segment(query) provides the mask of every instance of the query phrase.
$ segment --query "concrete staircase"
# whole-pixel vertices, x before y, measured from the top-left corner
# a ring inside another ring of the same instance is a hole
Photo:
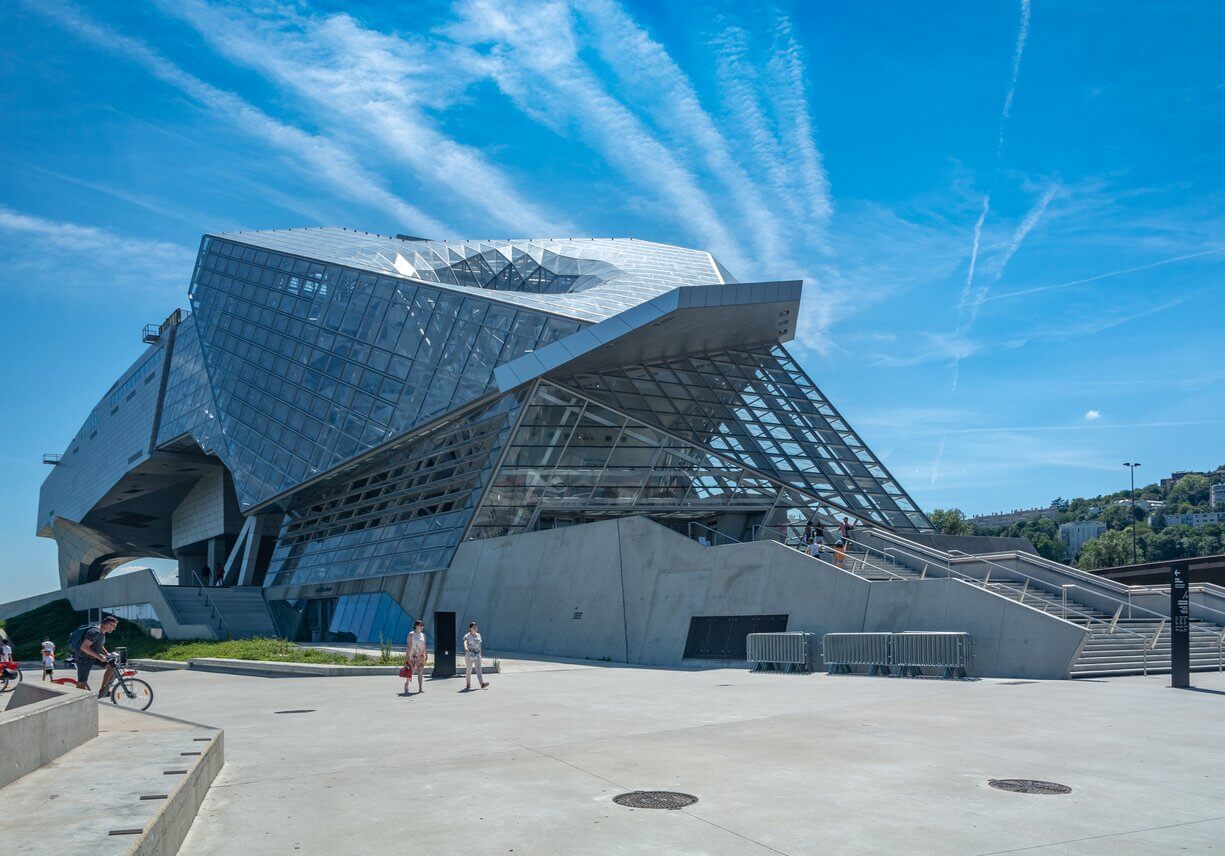
[[[256,586],[226,587],[163,586],[163,592],[183,624],[205,624],[213,628],[219,638],[247,638],[257,636],[277,636],[277,630],[264,599],[262,589]]]
[[[892,556],[862,548],[848,551],[845,570],[874,582],[907,582],[933,577],[958,576],[995,594],[1053,615],[1084,628],[1089,634],[1070,671],[1069,678],[1094,677],[1170,671],[1171,633],[1168,620],[1139,609],[1123,609],[1107,613],[1065,593],[1054,585],[1026,578],[1023,574],[995,569],[977,579],[953,569],[946,556],[944,562],[934,561],[917,570],[900,563]],[[1191,669],[1197,671],[1225,669],[1225,627],[1204,620],[1191,620]],[[1083,588],[1084,580],[1078,579],[1077,584]]]

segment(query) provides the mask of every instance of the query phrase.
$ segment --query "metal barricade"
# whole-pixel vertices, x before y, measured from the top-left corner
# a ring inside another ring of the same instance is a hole
[[[869,675],[921,676],[924,668],[941,669],[943,678],[967,678],[972,658],[972,641],[969,634],[958,632],[937,632],[917,631],[897,633],[835,633],[825,634],[822,641],[823,657],[829,674],[850,674],[858,667],[865,667]]]
[[[777,633],[749,633],[746,638],[746,657],[751,671],[808,672],[813,671],[813,650],[815,642],[815,634],[803,632],[781,632]]]
[[[830,633],[824,635],[822,642],[823,657],[829,674],[851,673],[856,666],[866,666],[870,674],[889,674],[890,658],[890,633]]]
[[[919,676],[923,667],[943,669],[943,678],[966,678],[971,656],[971,640],[969,634],[958,632],[905,632],[891,635],[891,665],[903,676]]]

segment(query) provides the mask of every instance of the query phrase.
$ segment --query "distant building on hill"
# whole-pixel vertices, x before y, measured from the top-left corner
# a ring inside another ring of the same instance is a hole
[[[1221,480],[1225,480],[1225,467],[1221,467],[1213,471],[1202,473],[1195,471],[1173,471],[1169,477],[1160,480],[1160,485],[1163,490],[1167,490],[1184,477],[1190,475],[1204,475],[1213,481]]]
[[[1088,520],[1065,523],[1059,526],[1059,534],[1065,546],[1068,558],[1076,559],[1085,543],[1103,534],[1107,528],[1105,524],[1097,520]]]
[[[1048,507],[1025,509],[975,516],[970,518],[970,522],[976,525],[986,527],[1003,527],[1022,522],[1043,518],[1056,520],[1061,511],[1053,506]]]
[[[1210,486],[1210,503],[1214,509],[1219,504],[1225,504],[1225,481]]]
[[[1175,526],[1179,525],[1197,527],[1218,523],[1225,523],[1225,512],[1192,512],[1194,513],[1174,514],[1165,515],[1166,526]]]

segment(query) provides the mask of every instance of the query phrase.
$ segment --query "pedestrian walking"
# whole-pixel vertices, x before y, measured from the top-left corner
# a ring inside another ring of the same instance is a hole
[[[482,638],[479,632],[476,622],[470,622],[468,632],[463,638],[466,666],[466,690],[471,690],[471,679],[474,669],[480,686],[483,690],[490,685],[483,680],[482,663]]]
[[[847,517],[843,517],[842,521],[839,527],[839,531],[841,538],[844,542],[849,541],[854,530],[854,526]]]
[[[406,645],[406,665],[412,672],[406,676],[404,691],[404,695],[409,695],[413,672],[416,676],[418,684],[418,693],[424,692],[423,677],[427,659],[427,645],[422,621],[416,620],[408,637]]]
[[[0,638],[0,661],[9,662],[13,660],[13,649],[10,643],[10,640],[6,638]]]
[[[216,587],[223,585],[225,573],[222,564],[218,563],[215,568],[214,575]]]
[[[840,540],[834,545],[834,565],[838,568],[845,569],[846,553],[846,546],[844,541]]]

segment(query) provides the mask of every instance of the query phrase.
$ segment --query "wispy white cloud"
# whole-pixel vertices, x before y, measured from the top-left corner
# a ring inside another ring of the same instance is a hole
[[[1004,142],[1004,131],[1005,125],[1010,115],[1019,77],[1021,63],[1029,32],[1030,18],[1030,0],[1021,0],[1020,18],[1014,51],[1011,75],[1002,111],[997,149],[997,159],[1002,153]]]
[[[790,17],[779,14],[773,28],[774,43],[772,55],[769,62],[770,80],[768,91],[779,130],[779,137],[793,160],[793,167],[800,178],[801,201],[806,205],[809,222],[815,226],[827,220],[833,211],[829,181],[815,139],[815,127],[809,106],[804,51],[796,38]]]
[[[0,290],[20,289],[28,295],[30,282],[54,282],[59,292],[78,297],[110,298],[118,288],[134,294],[184,294],[196,249],[168,242],[136,238],[98,227],[48,219],[0,207]]]
[[[1138,272],[1192,259],[1215,255],[1225,252],[1225,247],[1216,247],[1210,249],[1184,254],[1153,262],[1121,269],[1061,283],[1014,290],[984,298],[983,302],[1012,299],[1054,290],[1060,290],[1088,284],[1106,279]]]
[[[46,15],[100,49],[117,53],[145,68],[151,74],[244,131],[260,139],[285,155],[286,161],[305,175],[326,185],[339,196],[384,210],[408,228],[427,233],[446,229],[439,222],[392,193],[370,172],[357,163],[345,148],[322,136],[314,135],[275,119],[237,95],[214,86],[190,74],[143,42],[92,20],[81,11],[66,3],[25,0],[28,8]]]
[[[750,257],[726,224],[694,173],[664,144],[640,117],[614,96],[579,55],[579,42],[570,8],[562,3],[534,4],[488,0],[466,0],[458,8],[462,18],[447,31],[481,58],[500,90],[526,111],[547,111],[557,121],[568,121],[589,145],[630,180],[649,191],[661,204],[660,212],[670,220],[680,219],[692,235],[707,242],[708,248],[733,270],[752,269]]]
[[[730,199],[740,215],[746,232],[754,237],[754,246],[749,250],[760,270],[741,272],[740,276],[794,275],[794,265],[786,250],[787,225],[780,219],[775,206],[767,204],[760,188],[739,161],[733,147],[704,106],[691,80],[660,42],[656,41],[616,0],[576,0],[575,4],[600,59],[618,79],[621,97],[645,114],[676,150],[686,153],[696,166],[702,166],[708,179],[727,187]]]
[[[776,134],[765,107],[765,84],[760,70],[750,56],[750,32],[738,25],[729,23],[710,41],[715,53],[716,80],[721,95],[723,115],[728,124],[737,128],[745,149],[744,155],[752,165],[761,184],[769,189],[770,198],[789,216],[801,222],[806,218],[806,208],[793,183],[795,172],[789,166],[784,147]]]
[[[1093,421],[1101,419],[1101,415],[1100,411],[1093,409],[1089,409],[1084,415],[1084,419],[1089,421]]]
[[[355,150],[376,152],[385,166],[392,163],[408,169],[426,196],[454,194],[485,221],[511,233],[553,236],[573,233],[575,227],[518,189],[509,175],[478,149],[460,142],[442,130],[432,111],[451,108],[481,68],[465,66],[449,44],[383,33],[368,28],[345,13],[319,17],[288,6],[262,7],[258,15],[237,6],[217,7],[192,0],[158,1],[164,10],[184,18],[221,54],[260,73],[306,105],[316,119]],[[418,227],[418,234],[451,236],[453,231],[435,222]]]

